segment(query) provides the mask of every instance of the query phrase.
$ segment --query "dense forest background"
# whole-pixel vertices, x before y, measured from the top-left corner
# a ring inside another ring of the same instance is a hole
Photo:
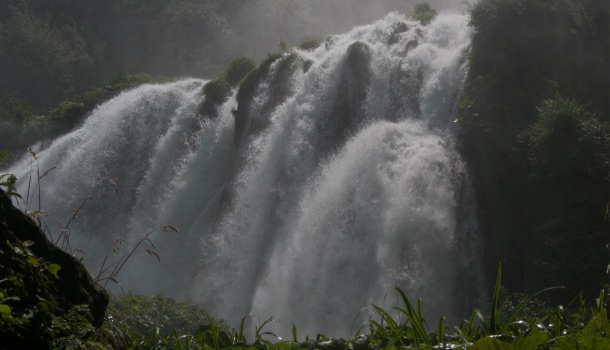
[[[279,45],[297,45],[306,40],[319,39],[380,18],[391,10],[407,12],[414,2],[406,0],[354,1],[328,0],[288,1],[282,0],[111,0],[5,0],[0,3],[0,135],[0,149],[22,150],[35,141],[51,137],[69,128],[86,110],[122,89],[148,81],[150,76],[132,76],[144,73],[151,76],[213,78],[227,62],[242,55],[261,60],[269,52],[278,51]],[[55,108],[63,101],[86,92],[91,92],[79,100],[81,108],[73,103],[60,109]],[[463,8],[463,4],[448,0],[432,0],[433,4],[454,9]]]
[[[607,0],[480,0],[469,8],[474,34],[470,56],[470,71],[457,120],[463,125],[463,149],[471,168],[479,201],[481,226],[485,239],[485,266],[492,277],[499,260],[505,260],[505,282],[509,289],[530,292],[554,285],[566,285],[568,297],[582,291],[593,297],[607,281],[605,272],[608,261],[608,222],[610,126],[610,71],[609,4]],[[148,81],[159,81],[170,77],[191,76],[212,78],[231,60],[242,55],[260,59],[277,48],[280,41],[292,46],[308,39],[322,39],[327,34],[381,17],[388,10],[409,11],[413,3],[406,1],[358,1],[346,2],[262,0],[245,1],[241,0],[7,0],[0,3],[0,150],[8,149],[17,154],[33,143],[71,129],[89,109],[121,90]],[[430,3],[440,9],[451,1],[438,1]]]
[[[475,181],[485,242],[486,265],[490,276],[498,260],[505,260],[505,281],[509,289],[532,293],[551,286],[566,286],[564,297],[574,296],[582,291],[591,299],[608,280],[605,275],[608,262],[608,222],[610,129],[609,125],[610,101],[610,45],[609,2],[601,0],[480,0],[471,10],[471,24],[474,28],[469,75],[460,109],[459,119],[465,127],[463,144]]]

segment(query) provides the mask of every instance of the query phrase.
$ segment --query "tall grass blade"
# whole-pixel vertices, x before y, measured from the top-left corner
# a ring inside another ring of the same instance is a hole
[[[423,319],[421,316],[421,309],[420,302],[418,302],[418,310],[416,313],[415,309],[408,299],[405,293],[401,289],[397,287],[396,289],[405,305],[406,309],[394,308],[397,310],[405,314],[412,325],[415,336],[415,343],[418,348],[421,340],[427,345],[431,347],[432,344],[425,329]]]
[[[472,314],[470,319],[466,327],[466,329],[464,333],[469,339],[471,339],[473,335],[474,324],[475,324],[477,316],[481,315],[479,310],[475,310]]]
[[[438,343],[441,347],[443,347],[444,341],[444,323],[445,319],[444,317],[440,317],[437,333]]]
[[[292,324],[292,331],[293,341],[294,343],[298,343],[298,336],[297,329],[295,325],[296,324]]]
[[[241,320],[239,328],[239,330],[236,341],[241,342],[246,342],[246,340],[244,336],[244,327],[246,316],[244,316]]]
[[[501,283],[501,272],[502,274],[501,265],[501,261],[498,266],[498,270],[497,274],[492,303],[490,319],[490,324],[489,331],[493,334],[497,334],[498,329],[499,317],[498,302]]]
[[[605,300],[606,299],[605,290],[601,288],[599,298],[596,299],[596,308],[597,306],[596,313],[597,313],[601,312],[604,308],[606,303]]]
[[[381,308],[375,305],[372,305],[375,310],[382,316],[382,320],[384,320],[393,332],[398,333],[399,331],[398,327],[399,328],[397,324],[393,318],[388,312]]]

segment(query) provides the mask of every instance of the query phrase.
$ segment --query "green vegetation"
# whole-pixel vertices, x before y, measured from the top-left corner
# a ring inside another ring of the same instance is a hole
[[[313,338],[306,336],[300,339],[297,327],[293,325],[291,340],[281,340],[273,333],[265,330],[265,326],[275,321],[270,319],[257,326],[251,339],[244,331],[245,317],[237,329],[230,329],[224,324],[209,317],[205,311],[195,306],[158,296],[148,297],[132,295],[117,295],[111,302],[107,326],[125,344],[133,344],[133,349],[148,349],[154,346],[159,349],[282,349],[289,350],[304,349],[337,350],[360,349],[364,350],[385,349],[477,349],[481,350],[544,349],[604,349],[610,346],[610,325],[604,305],[605,299],[603,292],[591,307],[587,307],[583,299],[577,300],[578,305],[549,307],[534,296],[512,298],[501,292],[499,274],[493,296],[489,304],[487,317],[479,310],[475,310],[470,318],[462,320],[451,330],[442,317],[432,331],[423,316],[419,300],[414,305],[402,290],[397,287],[396,292],[402,304],[389,311],[372,305],[375,314],[351,339],[333,338],[320,334]]]
[[[21,198],[21,195],[17,192],[16,185],[17,178],[12,174],[0,174],[0,187],[6,192],[7,196],[16,198],[17,200]],[[4,165],[8,156],[8,151],[0,151],[0,167]]]
[[[125,328],[136,329],[143,333],[147,332],[152,329],[158,328],[159,335],[166,336],[170,336],[173,332],[177,332],[181,334],[192,334],[196,332],[202,324],[214,324],[221,330],[227,330],[228,326],[222,321],[215,319],[211,316],[203,309],[197,306],[184,302],[177,301],[167,297],[161,296],[146,296],[130,294],[119,294],[111,297],[111,300],[107,314],[109,325],[118,326]]]
[[[421,25],[427,25],[431,23],[437,15],[437,11],[430,7],[429,3],[417,3],[414,7],[412,11],[412,17],[416,20],[420,21]]]
[[[489,266],[503,258],[508,272],[505,277],[507,288],[531,293],[551,285],[566,285],[565,295],[583,292],[591,299],[607,281],[605,267],[607,263],[608,221],[604,219],[608,196],[608,154],[610,147],[609,113],[610,73],[609,2],[602,0],[552,1],[510,0],[479,0],[470,10],[470,24],[475,29],[470,56],[470,69],[459,111],[459,120],[464,128],[463,144],[475,181],[484,236],[484,250],[488,276],[493,273]]]
[[[0,99],[0,149],[10,149],[14,155],[24,153],[27,148],[35,142],[56,137],[71,130],[76,125],[90,112],[97,106],[125,90],[131,89],[145,83],[155,83],[168,82],[169,78],[151,76],[147,74],[127,74],[123,72],[115,72],[110,78],[102,83],[99,87],[67,99],[56,106],[40,114],[35,112],[25,101],[12,97],[7,97]]]
[[[256,64],[253,60],[246,57],[240,57],[230,62],[230,63],[223,73],[222,76],[229,86],[233,87],[237,87],[239,84],[245,77],[248,73],[256,68]]]
[[[98,344],[102,339],[102,333],[92,325],[90,311],[87,305],[69,305],[64,298],[57,298],[57,285],[62,266],[56,263],[47,261],[33,251],[35,242],[31,241],[20,241],[9,231],[2,229],[0,233],[1,240],[0,245],[0,266],[4,274],[0,280],[0,339],[2,339],[2,347],[13,348],[13,347],[38,349],[51,348],[82,348],[75,345]]]
[[[232,61],[217,78],[207,83],[203,88],[203,93],[205,96],[205,101],[200,105],[199,112],[203,115],[213,115],[214,107],[220,105],[226,101],[232,89],[238,86],[250,72],[257,68],[254,61],[246,57],[241,57]]]
[[[246,114],[250,107],[257,86],[267,75],[270,71],[272,65],[277,63],[276,71],[270,83],[269,99],[263,107],[261,115],[266,116],[276,107],[284,101],[290,93],[292,88],[292,84],[290,80],[291,74],[298,66],[303,61],[301,57],[294,53],[289,53],[271,53],[261,62],[257,68],[253,70],[241,81],[236,98],[238,103],[237,109],[233,111],[235,118],[235,143],[241,142],[248,126]],[[250,125],[252,134],[266,122],[266,120],[259,120],[257,125]]]
[[[31,7],[23,3],[10,9],[11,17],[0,23],[0,71],[0,96],[12,96],[35,103],[39,106],[48,106],[58,100],[66,97],[83,88],[86,74],[95,69],[94,65],[100,48],[88,46],[96,43],[85,39],[75,23],[53,23],[48,17],[36,15]]]
[[[241,0],[109,0],[90,0],[85,3],[79,3],[72,0],[3,0],[0,4],[0,98],[11,97],[26,101],[38,113],[73,95],[82,93],[103,82],[117,70],[135,74],[144,73],[174,77],[185,76],[206,77],[215,76],[231,58],[246,55],[261,56],[280,38],[273,38],[280,33],[285,40],[301,40],[301,36],[319,34],[320,26],[307,11],[309,5],[281,0],[257,0],[245,2]],[[257,35],[264,30],[271,35]]]
[[[312,38],[304,41],[299,45],[299,49],[307,51],[312,51],[319,47],[321,45],[323,41],[321,39],[317,38]]]

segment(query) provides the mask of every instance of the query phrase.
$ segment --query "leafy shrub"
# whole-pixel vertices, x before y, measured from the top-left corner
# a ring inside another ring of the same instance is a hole
[[[33,120],[35,116],[30,106],[24,100],[8,96],[0,99],[0,149],[7,150],[25,149],[30,138],[31,134],[28,130],[27,125]]]
[[[306,40],[299,45],[299,49],[307,51],[312,51],[319,47],[321,45],[322,41],[321,39],[314,38]]]
[[[17,191],[16,186],[17,178],[12,174],[0,174],[0,188],[4,188],[4,189],[8,197],[13,197],[18,200],[21,196]],[[0,167],[4,165],[8,156],[8,151],[0,151]]]
[[[605,279],[603,266],[607,265],[607,251],[600,242],[607,242],[607,226],[603,223],[604,209],[608,200],[606,188],[609,165],[610,139],[610,124],[599,119],[598,115],[590,111],[581,103],[574,99],[559,96],[543,101],[539,109],[539,119],[520,134],[517,145],[526,163],[524,167],[527,173],[524,184],[529,196],[528,202],[523,205],[528,214],[531,231],[527,241],[532,254],[527,258],[531,265],[530,272],[534,276],[538,276],[535,286],[562,284],[574,289],[585,291],[589,297],[594,293],[598,284]]]
[[[231,88],[227,81],[221,77],[220,77],[205,84],[202,89],[204,94],[205,98],[204,102],[200,105],[199,110],[200,114],[210,116],[214,115],[214,107],[220,105],[226,101],[231,91]]]
[[[544,171],[547,175],[555,177],[560,176],[567,171],[582,170],[586,172],[597,172],[607,170],[610,147],[610,125],[599,120],[596,114],[592,113],[576,100],[558,96],[553,99],[545,99],[538,110],[540,117],[538,121],[523,131],[519,137],[519,141],[526,149],[529,155],[529,159],[538,172]]]
[[[607,1],[591,0],[480,0],[470,7],[470,24],[474,29],[470,54],[469,70],[459,114],[465,133],[462,138],[468,163],[472,165],[479,206],[485,214],[481,219],[487,267],[503,258],[510,272],[506,279],[511,289],[532,292],[548,285],[566,284],[575,290],[582,290],[589,299],[595,294],[601,281],[605,281],[603,265],[606,254],[600,242],[606,241],[607,225],[603,218],[607,197],[607,185],[599,171],[606,148],[600,140],[610,111],[608,97],[610,67],[606,64],[609,53],[608,36],[609,5]]]
[[[105,343],[103,333],[91,325],[91,314],[87,305],[75,305],[67,306],[58,297],[56,288],[58,276],[58,271],[62,268],[57,264],[49,262],[32,252],[30,248],[35,243],[31,241],[20,241],[11,233],[3,229],[0,233],[3,239],[0,245],[0,268],[2,275],[0,282],[0,339],[2,339],[2,348],[42,349],[47,348],[66,348],[68,343],[74,345],[74,349],[94,348]]]
[[[240,57],[230,62],[223,72],[215,79],[207,83],[202,90],[206,100],[200,105],[199,110],[200,114],[210,116],[214,115],[214,107],[220,105],[226,101],[232,89],[238,86],[250,72],[256,69],[256,65],[254,61],[246,57]]]
[[[64,98],[72,93],[73,87],[81,85],[82,76],[86,70],[92,68],[95,56],[76,26],[72,25],[57,26],[45,17],[37,15],[24,2],[18,7],[13,7],[10,19],[0,25],[0,63],[2,74],[0,74],[0,95],[14,95],[32,102],[41,107],[51,106],[56,99]]]
[[[118,324],[144,331],[158,327],[160,335],[168,336],[174,331],[183,334],[193,334],[201,325],[214,324],[222,329],[228,328],[224,323],[211,317],[208,312],[198,306],[159,295],[147,296],[131,294],[112,295],[107,315],[108,321],[112,324]]]
[[[245,77],[248,73],[256,68],[256,64],[252,59],[245,57],[240,57],[230,62],[222,75],[230,87],[236,87]]]
[[[412,17],[416,20],[420,21],[421,25],[427,25],[431,23],[437,15],[437,11],[431,8],[429,4],[425,3],[417,3],[414,7],[412,11]]]

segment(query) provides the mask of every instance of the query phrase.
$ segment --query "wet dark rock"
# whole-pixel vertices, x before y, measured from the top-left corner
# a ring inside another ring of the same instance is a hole
[[[391,77],[390,90],[390,102],[392,105],[392,109],[398,112],[394,114],[395,116],[404,115],[415,118],[419,118],[421,115],[421,96],[420,96],[424,78],[423,74],[423,70],[421,67],[415,71],[409,70],[405,70],[400,67],[396,67]]]
[[[370,69],[371,59],[371,54],[369,46],[362,42],[356,42],[348,48],[336,99],[331,113],[327,119],[326,132],[331,149],[344,142],[350,135],[356,131],[360,123],[364,120],[365,110],[365,105],[372,74]]]
[[[400,34],[405,32],[409,30],[409,28],[407,24],[403,22],[398,22],[392,25],[392,32],[391,32],[388,40],[388,44],[392,45],[397,43],[399,41],[400,35]]]
[[[406,45],[405,46],[405,53],[407,53],[414,49],[419,45],[419,41],[417,39],[413,39],[409,41],[408,41]]]

